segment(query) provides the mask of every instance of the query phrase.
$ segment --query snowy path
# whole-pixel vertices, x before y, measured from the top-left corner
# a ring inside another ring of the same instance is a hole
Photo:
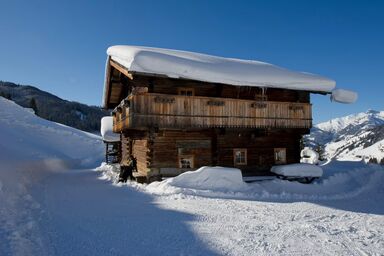
[[[215,253],[206,247],[191,229],[189,224],[195,219],[194,215],[172,210],[165,210],[159,207],[152,197],[128,187],[119,187],[113,186],[108,182],[98,179],[99,174],[90,170],[76,170],[68,172],[56,173],[46,178],[41,187],[35,191],[36,196],[40,196],[43,188],[42,206],[45,212],[41,222],[45,235],[44,240],[48,242],[49,254],[58,255],[186,255],[209,255]]]

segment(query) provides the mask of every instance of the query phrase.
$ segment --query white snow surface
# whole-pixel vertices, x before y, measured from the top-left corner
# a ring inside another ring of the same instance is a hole
[[[77,168],[94,166],[102,158],[103,152],[103,147],[100,143],[101,139],[99,136],[72,128],[61,124],[48,121],[37,116],[30,112],[29,109],[25,109],[13,102],[0,97],[0,135],[1,133],[0,148],[2,154],[0,154],[0,161],[9,161],[13,159],[20,159],[19,163],[23,163],[23,159],[33,162],[54,161],[59,161],[67,167]]]
[[[102,161],[103,146],[100,137],[41,119],[15,104],[0,97],[0,234],[0,255],[95,255],[319,255],[381,255],[384,250],[384,206],[382,202],[384,175],[383,167],[378,165],[367,165],[362,162],[349,162],[333,161],[323,165],[324,175],[313,184],[309,185],[280,180],[246,183],[238,180],[239,176],[237,169],[204,168],[193,177],[192,173],[148,185],[142,185],[132,182],[125,184],[117,183],[118,167],[104,164],[95,169],[87,169]],[[224,171],[226,178],[216,177],[219,181],[214,183],[208,173]],[[188,179],[195,179],[196,184],[191,183]]]
[[[210,167],[204,166],[195,171],[191,171],[183,173],[176,177],[167,180],[167,183],[173,186],[185,188],[203,189],[215,189],[231,191],[244,187],[241,170],[236,168],[214,167]]]
[[[118,133],[114,133],[113,130],[113,117],[111,116],[107,116],[102,118],[101,119],[101,127],[100,129],[101,135],[104,141],[109,142],[115,142],[120,141],[120,136]]]
[[[130,71],[152,74],[158,74],[167,76],[171,78],[182,78],[208,82],[219,83],[242,86],[251,86],[277,88],[312,91],[316,91],[329,93],[335,88],[335,81],[318,75],[308,73],[291,71],[268,63],[258,61],[219,57],[203,54],[185,51],[147,47],[122,45],[108,47],[107,53],[112,59],[128,69]]]
[[[304,148],[300,153],[300,158],[301,156],[300,162],[303,163],[314,164],[318,164],[319,162],[319,154],[315,151],[312,149],[308,147],[304,147]]]
[[[279,165],[274,166],[271,168],[271,172],[276,173],[276,174],[288,177],[321,177],[323,173],[323,172],[322,168],[316,165],[304,163],[299,163],[295,164]]]
[[[358,94],[355,92],[349,90],[341,89],[335,89],[334,91],[333,89],[331,96],[331,100],[336,102],[350,104],[355,103],[358,97]]]
[[[368,147],[358,150],[357,149],[354,153],[357,157],[362,158],[375,158],[379,161],[382,161],[380,160],[384,159],[384,139],[382,140],[381,140]]]

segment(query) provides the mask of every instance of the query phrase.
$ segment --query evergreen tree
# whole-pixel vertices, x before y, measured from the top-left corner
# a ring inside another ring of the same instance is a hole
[[[376,158],[373,157],[369,159],[369,163],[376,164],[378,164],[378,162]]]
[[[301,137],[300,142],[300,150],[303,150],[304,148],[304,147],[308,146],[308,143],[306,135],[305,135]]]
[[[30,100],[29,107],[33,109],[36,115],[38,114],[38,110],[35,98],[33,98]]]
[[[1,96],[9,100],[11,100],[11,96],[10,93],[0,92],[0,96]]]
[[[324,155],[325,151],[324,149],[324,145],[320,144],[321,143],[316,143],[316,145],[314,149],[314,151],[318,153],[319,155],[319,160],[321,161],[325,160],[325,156]]]

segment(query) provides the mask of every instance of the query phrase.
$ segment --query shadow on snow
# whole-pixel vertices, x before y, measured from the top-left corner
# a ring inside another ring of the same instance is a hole
[[[207,247],[191,230],[188,223],[196,218],[192,215],[175,211],[163,209],[154,203],[153,197],[145,193],[139,192],[127,186],[120,187],[112,186],[109,181],[97,179],[98,173],[87,170],[82,170],[53,174],[41,187],[46,191],[43,201],[45,212],[41,225],[46,227],[45,241],[49,241],[51,249],[55,255],[182,255],[213,255],[218,254]]]

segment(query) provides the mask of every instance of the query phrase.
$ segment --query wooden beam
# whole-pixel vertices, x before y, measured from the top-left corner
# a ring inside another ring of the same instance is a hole
[[[131,80],[133,80],[133,75],[130,73],[129,73],[128,69],[127,69],[121,65],[111,59],[110,60],[110,66],[114,67],[117,70],[123,74]]]

